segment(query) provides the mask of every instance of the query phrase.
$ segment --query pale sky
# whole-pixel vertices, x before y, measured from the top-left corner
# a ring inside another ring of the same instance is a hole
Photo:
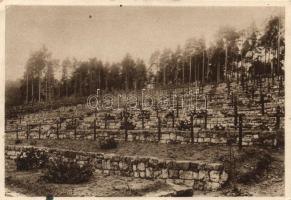
[[[72,7],[64,6],[11,6],[6,9],[6,67],[6,80],[15,80],[23,76],[25,64],[31,52],[40,49],[44,44],[52,54],[52,57],[61,60],[74,57],[80,60],[86,60],[93,57],[110,62],[118,62],[124,57],[126,53],[130,53],[133,58],[142,58],[147,64],[151,53],[158,49],[162,50],[165,48],[175,49],[177,45],[184,46],[185,41],[189,38],[203,36],[206,40],[210,41],[220,26],[229,25],[242,29],[254,22],[259,26],[266,22],[266,19],[273,15],[284,12],[283,8],[275,7],[172,7],[129,7],[125,6],[121,7],[115,6],[76,6]]]

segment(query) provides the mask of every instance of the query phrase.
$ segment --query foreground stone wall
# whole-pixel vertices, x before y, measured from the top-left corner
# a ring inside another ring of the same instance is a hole
[[[30,148],[34,148],[40,151],[46,152],[48,156],[53,158],[60,157],[65,162],[74,161],[83,166],[87,162],[91,162],[97,172],[109,175],[116,175],[147,179],[159,179],[169,183],[184,184],[192,187],[197,190],[201,190],[214,191],[220,189],[228,181],[228,175],[225,171],[223,163],[208,163],[200,161],[188,161],[166,160],[153,157],[120,156],[120,155],[91,152],[70,151],[66,150],[25,146],[5,146],[5,159],[15,159],[21,151],[26,151]]]

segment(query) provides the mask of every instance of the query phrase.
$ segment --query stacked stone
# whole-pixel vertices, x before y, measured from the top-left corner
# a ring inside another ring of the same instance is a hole
[[[97,172],[109,175],[117,175],[148,179],[159,179],[165,182],[169,183],[184,184],[192,187],[197,190],[209,190],[214,191],[219,189],[228,181],[228,175],[225,171],[222,163],[207,163],[200,161],[193,161],[165,160],[152,157],[121,156],[113,154],[108,154],[88,152],[69,151],[67,150],[42,148],[34,148],[45,153],[52,159],[61,157],[63,162],[69,162],[73,161],[77,163],[81,166],[88,162],[90,162],[95,168]],[[5,155],[6,159],[15,159],[21,151],[25,151],[31,147],[5,146]]]
[[[45,136],[43,137],[56,138],[55,130],[56,126],[55,122],[59,115],[67,117],[83,116],[77,129],[77,139],[81,138],[92,139],[93,135],[93,131],[92,124],[95,118],[94,111],[87,109],[84,105],[62,107],[58,109],[40,112],[36,114],[25,114],[21,124],[14,119],[8,122],[6,127],[7,131],[11,130],[15,130],[16,124],[14,123],[19,123],[19,138],[25,138],[26,124],[42,124],[41,131]],[[203,143],[213,143],[218,144],[225,143],[226,138],[221,139],[219,130],[211,130],[216,125],[222,126],[229,133],[234,126],[232,114],[231,99],[227,93],[227,87],[225,83],[220,83],[216,88],[214,92],[212,86],[208,85],[204,87],[204,93],[214,93],[208,103],[207,131],[213,136],[204,135],[201,129],[204,123],[203,119],[198,119],[194,118],[195,134],[194,142]],[[256,89],[253,102],[234,81],[230,85],[232,93],[236,93],[239,100],[239,112],[245,113],[243,128],[244,136],[243,145],[252,145],[257,138],[249,136],[258,131],[262,131],[259,127],[265,123],[272,135],[276,125],[276,116],[262,115],[260,109],[260,104],[255,101],[259,101],[260,93]],[[160,114],[162,121],[162,132],[161,143],[178,143],[185,144],[189,143],[189,132],[169,131],[168,129],[172,128],[172,120],[163,120],[168,111],[163,110]],[[129,136],[129,141],[157,141],[156,137],[157,125],[157,120],[154,109],[150,109],[151,114],[149,119],[144,120],[145,131],[140,132],[130,131]],[[269,114],[275,114],[277,104],[284,109],[284,96],[278,94],[278,80],[268,93],[266,80],[263,80],[262,90],[268,100],[265,104],[265,112]],[[97,130],[99,129],[103,132],[108,132],[108,130],[114,130],[115,132],[113,136],[118,139],[123,138],[123,132],[119,130],[120,126],[120,119],[107,120],[107,130],[105,130],[104,115],[107,112],[116,117],[120,111],[97,111]],[[64,125],[59,129],[59,138],[74,138],[74,131],[65,129],[65,125],[72,119],[68,119],[63,122]],[[190,120],[186,113],[190,110],[187,108],[179,110],[179,118],[175,118],[176,126],[180,120]],[[137,117],[140,111],[137,109],[133,111],[135,114],[132,120],[135,124],[137,129],[141,129],[143,123]],[[38,128],[36,127],[30,130],[29,138],[38,138]],[[177,88],[176,91],[178,94],[187,93],[184,88]],[[98,130],[98,136],[100,139],[110,137],[110,135],[102,135]],[[204,101],[199,101],[197,108],[204,108]],[[281,117],[280,129],[284,127],[284,117]],[[191,98],[185,96],[185,102]],[[191,87],[192,92],[196,90],[195,87]],[[170,94],[169,90],[163,93]],[[270,140],[265,143],[273,143]],[[174,105],[172,109],[176,109]]]
[[[191,144],[191,136],[190,131],[182,131],[170,129],[163,129],[162,132],[160,141],[158,141],[158,133],[156,129],[149,129],[145,130],[128,130],[128,141],[149,142],[159,142],[165,144]],[[205,130],[198,128],[194,128],[194,143],[219,144],[226,144],[228,135],[236,135],[237,133],[234,129],[214,130],[209,129]],[[260,130],[256,128],[252,127],[252,128],[244,130],[243,142],[243,146],[250,146],[254,144],[258,144],[259,138],[266,135],[275,135],[276,131],[274,130]],[[96,138],[99,140],[103,140],[111,138],[120,141],[124,141],[124,134],[123,130],[115,129],[96,129]],[[77,132],[76,139],[84,139],[93,140],[93,129],[86,126],[82,126],[77,128]],[[41,138],[57,139],[56,126],[53,128],[49,125],[41,125]],[[59,130],[59,139],[75,139],[75,135],[74,130],[66,130],[64,124]],[[29,138],[36,139],[39,137],[39,128],[37,125],[34,129],[30,129]],[[26,129],[18,132],[18,139],[26,139]],[[273,145],[275,137],[269,137],[263,143],[267,145]],[[11,136],[13,138],[15,138],[15,135]]]

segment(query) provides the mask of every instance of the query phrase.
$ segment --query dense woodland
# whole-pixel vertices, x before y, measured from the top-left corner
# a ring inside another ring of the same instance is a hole
[[[237,30],[232,27],[221,27],[217,32],[214,42],[207,46],[204,38],[191,38],[187,40],[183,46],[179,46],[175,49],[166,49],[153,52],[148,63],[144,60],[132,58],[128,53],[120,62],[112,63],[105,62],[97,58],[92,58],[86,61],[79,61],[75,58],[71,59],[68,58],[62,61],[54,59],[51,52],[44,46],[40,49],[32,53],[24,66],[26,70],[21,80],[6,82],[6,106],[26,104],[35,104],[41,102],[50,102],[67,98],[73,98],[86,97],[91,94],[95,93],[98,88],[109,92],[122,90],[123,91],[138,90],[146,87],[151,84],[155,87],[164,87],[180,85],[187,85],[196,82],[200,84],[215,83],[227,81],[231,77],[237,77],[242,74],[248,77],[255,78],[266,76],[271,76],[284,75],[284,57],[285,53],[284,34],[284,23],[283,19],[277,16],[272,16],[264,25],[264,29],[259,30],[254,23],[244,30]],[[62,73],[60,80],[56,78],[56,71],[61,69]]]

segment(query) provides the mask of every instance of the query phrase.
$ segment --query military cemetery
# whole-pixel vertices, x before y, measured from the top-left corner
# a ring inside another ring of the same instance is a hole
[[[206,43],[206,38],[192,37],[176,48],[157,51],[151,54],[149,63],[128,54],[119,62],[108,63],[104,60],[94,58],[84,61],[68,58],[61,61],[54,59],[55,53],[45,46],[31,53],[23,64],[24,72],[18,85],[6,84],[5,115],[5,185],[7,189],[29,196],[169,196],[284,196],[285,90],[285,66],[284,15],[268,15],[262,23],[256,22],[240,29],[222,25],[215,33],[215,39],[210,43]],[[89,16],[88,20],[94,20],[94,12]],[[60,67],[60,79],[56,78]]]

